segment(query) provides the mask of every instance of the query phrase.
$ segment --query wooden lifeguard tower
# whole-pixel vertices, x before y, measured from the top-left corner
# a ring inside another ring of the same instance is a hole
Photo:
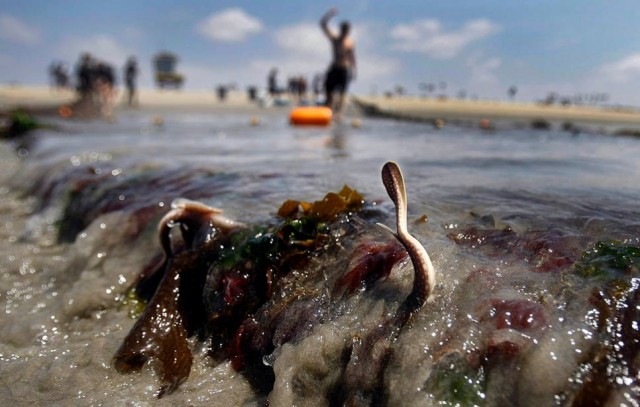
[[[154,56],[153,62],[155,69],[155,79],[158,86],[160,89],[167,87],[180,88],[184,81],[184,76],[175,70],[179,58],[174,54],[169,52],[163,51]]]

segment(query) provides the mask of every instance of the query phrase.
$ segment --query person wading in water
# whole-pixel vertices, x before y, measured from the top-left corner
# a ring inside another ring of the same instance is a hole
[[[350,80],[354,80],[356,75],[356,64],[354,46],[354,41],[349,37],[350,29],[350,23],[345,21],[340,24],[340,33],[336,34],[330,30],[328,26],[329,20],[337,14],[337,8],[330,8],[324,15],[320,21],[321,28],[332,44],[333,58],[325,79],[325,90],[326,96],[325,105],[331,108],[336,112],[340,113],[344,101],[344,97]],[[338,92],[338,98],[334,103],[334,93]]]

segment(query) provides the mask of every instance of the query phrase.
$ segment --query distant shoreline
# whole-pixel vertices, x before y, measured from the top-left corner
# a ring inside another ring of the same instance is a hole
[[[182,90],[139,89],[136,107],[141,108],[178,108],[193,109],[211,107],[231,107],[238,108],[255,106],[257,104],[249,100],[247,93],[236,91],[228,92],[224,101],[220,101],[217,94],[214,90],[206,91]],[[64,105],[69,105],[77,101],[77,95],[75,91],[68,89],[53,89],[46,86],[10,85],[0,85],[0,110],[5,111],[21,107],[31,109],[40,109],[48,107],[56,107]],[[122,88],[118,88],[115,109],[127,108],[125,101],[126,95]]]
[[[402,97],[362,96],[354,95],[351,99],[350,105],[366,115],[406,120],[414,120],[430,122],[441,121],[471,121],[475,123],[502,121],[519,122],[528,125],[552,123],[575,126],[607,126],[625,130],[632,133],[640,131],[640,110],[593,106],[574,106],[548,105],[520,102]],[[272,110],[276,112],[288,111],[287,106],[267,109],[256,100],[251,100],[247,92],[229,90],[224,101],[220,100],[215,90],[174,90],[140,89],[137,108],[143,110],[175,110],[214,111],[222,109],[245,110]],[[58,107],[72,104],[77,98],[76,93],[71,90],[57,90],[44,86],[10,85],[0,85],[0,112],[6,112],[19,107],[41,111],[47,109],[54,114]],[[116,111],[126,109],[125,101],[125,92],[120,87],[117,99]]]
[[[588,106],[574,105],[570,106],[535,104],[536,103],[475,100],[442,99],[428,98],[402,97],[391,98],[383,97],[357,97],[353,98],[357,105],[370,115],[400,119],[417,120],[485,120],[490,121],[501,120],[518,121],[530,123],[559,122],[581,124],[628,125],[640,128],[640,110],[624,109],[618,109],[610,107]]]

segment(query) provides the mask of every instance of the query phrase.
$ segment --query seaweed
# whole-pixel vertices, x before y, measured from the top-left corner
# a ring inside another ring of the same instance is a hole
[[[430,394],[434,401],[439,405],[466,406],[481,406],[486,404],[485,397],[487,385],[487,379],[485,371],[482,367],[476,369],[469,364],[463,356],[457,353],[452,353],[439,360],[424,386],[424,391]]]
[[[640,271],[640,247],[635,246],[616,241],[598,241],[591,248],[584,252],[579,260],[575,265],[575,270],[578,275],[588,278],[606,279],[620,278],[633,275],[638,275]]]
[[[266,333],[264,324],[257,324],[253,316],[273,295],[274,286],[293,270],[301,268],[307,264],[315,251],[325,245],[331,224],[342,214],[347,217],[363,206],[363,197],[356,191],[346,186],[338,193],[329,193],[323,199],[312,204],[291,200],[284,203],[278,212],[281,219],[271,225],[250,228],[221,218],[221,211],[196,202],[184,200],[174,201],[173,208],[161,221],[159,227],[159,238],[165,251],[165,260],[155,258],[136,283],[133,294],[123,297],[134,307],[138,302],[147,298],[150,292],[154,293],[139,319],[125,339],[114,357],[116,369],[123,373],[139,370],[149,359],[156,360],[154,366],[161,382],[158,398],[171,392],[188,377],[192,358],[186,339],[196,333],[200,339],[210,338],[212,356],[233,361],[235,369],[242,370],[258,390],[267,391],[273,386],[273,371],[262,363],[262,357],[273,351],[272,331]],[[176,248],[168,235],[172,227],[179,226],[185,243]],[[201,243],[197,236],[206,236],[212,239]]]
[[[581,385],[573,389],[574,395],[564,395],[572,401],[572,406],[595,405],[605,405],[610,400],[615,392],[622,392],[637,399],[640,373],[637,361],[640,356],[640,331],[637,324],[640,319],[640,281],[634,277],[626,289],[612,281],[612,286],[594,290],[591,300],[597,311],[596,323],[599,340],[592,348],[576,371],[576,378],[573,382]]]
[[[307,266],[315,257],[350,245],[346,240],[358,235],[359,222],[351,222],[364,205],[363,195],[345,185],[339,193],[327,193],[323,199],[315,202],[288,200],[278,210],[279,221],[253,229],[224,217],[221,210],[191,200],[177,199],[158,225],[158,237],[165,254],[164,258],[147,267],[137,285],[146,292],[155,291],[143,313],[113,357],[117,370],[123,373],[139,370],[150,359],[161,382],[158,398],[173,391],[189,376],[193,358],[186,338],[194,335],[210,341],[210,355],[219,360],[231,360],[233,367],[242,373],[259,392],[271,391],[275,378],[274,369],[263,361],[279,346],[298,337],[326,317],[332,289],[307,288],[306,279],[328,282],[325,269]],[[435,284],[435,270],[424,247],[407,229],[407,201],[403,177],[397,164],[390,162],[383,167],[382,180],[396,207],[397,233],[392,232],[398,242],[361,249],[365,254],[334,287],[350,294],[360,285],[356,280],[361,279],[366,289],[389,273],[394,265],[408,254],[415,270],[412,290],[395,312],[343,352],[344,370],[335,388],[344,390],[346,403],[382,402],[385,398],[383,373],[393,353],[393,345],[399,333],[410,318],[427,300]],[[177,245],[170,234],[173,227],[181,231],[183,244]]]
[[[489,256],[502,257],[507,253],[522,261],[534,265],[533,270],[540,272],[552,272],[565,269],[573,265],[579,255],[579,251],[567,242],[575,238],[562,231],[553,229],[540,231],[534,230],[518,233],[508,226],[501,229],[491,228],[482,228],[475,225],[457,229],[447,234],[448,238],[458,245],[464,246],[483,251]]]
[[[390,243],[365,243],[356,248],[354,252],[354,258],[350,265],[350,270],[337,281],[336,285],[336,289],[343,290],[350,294],[361,288],[368,289],[376,282],[381,279],[388,277],[395,264],[402,260],[406,259],[407,255],[406,251],[401,244],[395,240]]]
[[[4,129],[0,129],[0,138],[10,139],[17,138],[43,126],[36,118],[24,110],[18,109],[9,113],[8,124]]]
[[[309,217],[321,221],[326,221],[333,220],[339,214],[353,210],[354,211],[361,209],[364,203],[364,199],[362,195],[356,191],[345,185],[339,193],[329,193],[321,200],[311,203],[303,201],[290,200],[285,201],[278,211],[278,216],[285,218],[292,218]]]
[[[594,307],[587,318],[593,323],[598,340],[592,347],[576,370],[574,383],[580,384],[563,395],[573,406],[589,405],[603,405],[612,399],[612,395],[617,392],[637,393],[639,372],[637,361],[640,355],[640,332],[638,325],[640,314],[640,247],[613,240],[597,241],[590,249],[585,251],[575,265],[576,274],[595,284],[591,289],[590,302]]]

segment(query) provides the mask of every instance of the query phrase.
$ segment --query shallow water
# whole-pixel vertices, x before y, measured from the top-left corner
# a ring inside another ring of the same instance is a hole
[[[0,301],[5,312],[0,322],[0,399],[4,404],[153,405],[242,405],[264,401],[226,361],[217,365],[206,355],[206,345],[193,342],[196,358],[189,379],[174,393],[156,402],[157,381],[151,367],[133,375],[120,375],[111,367],[111,358],[134,321],[118,299],[158,249],[154,225],[173,199],[182,195],[223,209],[228,217],[253,225],[272,218],[279,205],[288,198],[313,201],[347,184],[383,208],[389,226],[393,225],[392,207],[380,180],[380,170],[385,161],[397,161],[403,169],[409,198],[410,228],[430,253],[439,274],[434,298],[399,335],[394,356],[384,374],[389,405],[423,405],[440,401],[430,379],[439,360],[452,349],[481,349],[497,339],[483,337],[482,301],[512,300],[540,301],[545,306],[544,330],[533,332],[529,328],[506,332],[514,343],[526,342],[522,356],[496,367],[490,359],[479,387],[470,387],[474,404],[563,405],[573,394],[555,383],[581,380],[578,354],[593,348],[594,329],[588,317],[589,302],[568,299],[567,289],[583,296],[594,284],[576,279],[568,272],[540,273],[538,269],[555,249],[581,253],[597,241],[613,239],[638,247],[640,236],[640,139],[522,129],[489,132],[474,128],[447,126],[440,130],[424,124],[362,118],[329,128],[293,128],[286,123],[286,112],[255,115],[239,112],[221,114],[191,113],[156,113],[138,111],[121,113],[117,122],[53,122],[59,129],[39,131],[14,154],[14,145],[2,145]],[[274,355],[275,387],[269,398],[272,405],[323,404],[322,381],[310,379],[303,373],[324,356],[329,371],[347,337],[380,319],[399,302],[360,292],[349,302],[343,314],[315,327],[302,341],[281,346]],[[101,179],[78,212],[85,217],[59,242],[57,224],[71,191],[87,179]],[[452,236],[465,235],[468,226],[500,231],[507,225],[524,239],[509,246],[457,243]],[[410,264],[404,262],[387,281],[401,294],[411,282]],[[635,378],[617,388],[608,402],[638,399],[640,393]],[[518,253],[518,247],[534,239],[532,232],[543,234],[544,254]],[[317,393],[296,392],[302,376]],[[515,371],[521,372],[515,380],[502,373]],[[483,275],[483,283],[473,283],[475,274]],[[426,214],[429,222],[415,222]]]

